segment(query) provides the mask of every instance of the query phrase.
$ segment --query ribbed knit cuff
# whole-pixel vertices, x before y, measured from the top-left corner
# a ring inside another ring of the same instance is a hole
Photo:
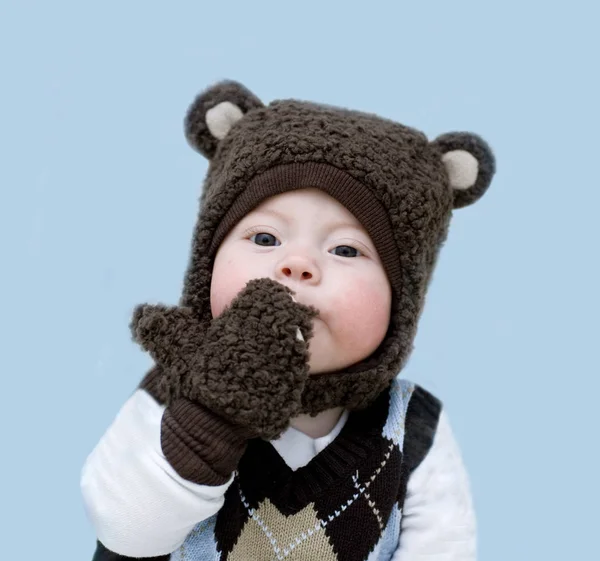
[[[175,401],[166,409],[162,419],[161,436],[161,446],[166,458],[180,476],[192,482],[207,485],[220,485],[226,483],[230,478],[246,448],[248,439],[254,436],[249,429],[231,424],[202,406],[182,398]]]

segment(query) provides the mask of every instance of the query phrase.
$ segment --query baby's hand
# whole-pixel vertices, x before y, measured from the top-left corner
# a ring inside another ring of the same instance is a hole
[[[301,397],[308,374],[308,342],[312,335],[312,319],[319,313],[312,308],[296,303],[289,288],[269,279],[258,279],[249,282],[227,309],[204,329],[190,309],[178,307],[144,306],[137,309],[132,324],[135,339],[145,348],[162,367],[169,379],[162,383],[170,385],[169,392],[172,398],[185,398],[206,407],[232,423],[251,429],[254,435],[273,439],[286,429],[290,419],[300,412]]]

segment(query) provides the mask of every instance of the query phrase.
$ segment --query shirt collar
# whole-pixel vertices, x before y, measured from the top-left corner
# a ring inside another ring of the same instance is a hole
[[[335,426],[327,435],[317,438],[313,438],[290,426],[277,440],[270,441],[273,446],[291,469],[295,470],[307,464],[333,441],[341,431],[347,420],[349,415],[348,411],[344,410],[340,418]]]

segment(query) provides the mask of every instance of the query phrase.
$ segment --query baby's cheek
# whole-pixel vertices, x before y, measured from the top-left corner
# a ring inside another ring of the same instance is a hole
[[[235,269],[232,267],[221,266],[217,261],[213,270],[211,286],[211,311],[213,317],[218,317],[228,307],[235,297],[245,286],[247,282],[246,278],[236,273]]]
[[[389,288],[383,283],[375,283],[365,280],[357,279],[347,286],[339,301],[335,321],[340,344],[349,350],[355,350],[366,357],[374,351],[383,340],[387,331],[390,319],[391,296],[389,294]]]

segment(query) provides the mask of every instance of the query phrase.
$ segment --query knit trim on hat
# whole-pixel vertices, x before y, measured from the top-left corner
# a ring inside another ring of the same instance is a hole
[[[329,164],[312,162],[286,164],[275,166],[254,177],[243,192],[235,200],[220,223],[213,238],[209,254],[213,256],[228,233],[246,214],[255,208],[263,201],[271,197],[288,191],[305,188],[318,188],[337,200],[353,214],[366,229],[374,243],[394,291],[399,295],[401,286],[401,277],[400,255],[394,238],[392,225],[388,213],[382,203],[378,200],[370,189],[344,171]]]

